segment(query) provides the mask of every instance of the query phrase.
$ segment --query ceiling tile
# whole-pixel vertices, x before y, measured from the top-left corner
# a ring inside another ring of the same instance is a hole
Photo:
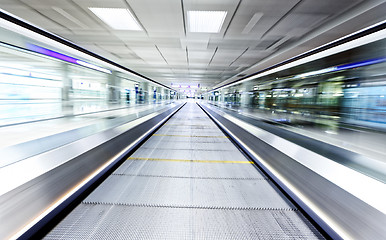
[[[302,2],[296,10],[296,12],[302,13],[317,14],[323,14],[330,15],[339,14],[339,12],[343,11],[357,4],[363,0],[326,0],[321,1],[319,0],[303,0]]]
[[[322,14],[313,14],[297,13],[293,13],[288,15],[273,28],[268,34],[268,36],[274,35],[278,35],[292,31],[295,28],[300,28],[312,30],[313,26],[317,24],[328,17],[328,15]]]
[[[240,35],[245,37],[252,36],[257,34],[261,36],[263,34],[271,27],[285,14],[299,1],[297,0],[288,0],[284,1],[280,0],[260,1],[252,0],[243,0],[240,4],[239,8],[233,19],[227,32],[227,36],[240,36]],[[242,33],[242,32],[252,18],[256,13],[263,14],[261,18],[257,22],[247,35]]]
[[[74,2],[78,5],[84,8],[84,9],[88,9],[89,7],[108,8],[126,8],[127,6],[125,3],[125,1],[119,0],[107,0],[109,1],[103,0],[75,0],[77,1],[72,1]],[[52,0],[43,0],[47,2],[52,2]],[[36,1],[42,1],[40,0],[33,0]],[[61,0],[59,1],[54,1],[57,2],[63,1]],[[27,0],[29,1],[31,0]]]
[[[205,50],[208,48],[209,38],[183,38],[181,39],[180,40],[182,49],[187,47],[190,50]]]
[[[154,33],[160,32],[164,34],[175,32],[182,35],[184,34],[184,31],[181,2],[180,0],[159,0],[155,1],[149,0],[130,0],[128,2],[140,22],[144,26],[150,37]]]
[[[21,18],[27,21],[32,24],[40,27],[44,26],[44,29],[49,30],[54,30],[53,33],[56,30],[61,30],[65,29],[64,27],[52,21],[48,18],[40,14],[32,9],[25,6],[14,6],[10,7],[6,6],[1,6],[1,8],[17,16],[21,16]]]
[[[222,49],[241,49],[245,50],[245,49],[250,47],[254,45],[256,41],[257,40],[252,40],[246,39],[248,40],[238,39],[227,39],[225,40],[211,40],[209,43],[209,44],[208,48],[212,49],[218,47]]]

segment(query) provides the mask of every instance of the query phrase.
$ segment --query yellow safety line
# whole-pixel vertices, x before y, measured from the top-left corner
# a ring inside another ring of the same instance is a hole
[[[228,138],[230,137],[224,136],[205,136],[189,135],[176,135],[160,134],[153,134],[153,136],[163,136],[178,137],[195,137],[210,138]]]
[[[244,163],[254,164],[254,162],[252,161],[236,161],[218,160],[194,160],[176,159],[169,159],[153,158],[149,158],[133,157],[129,157],[128,160],[139,160],[158,161],[162,161],[181,162],[191,162],[210,163],[239,163],[246,164]]]

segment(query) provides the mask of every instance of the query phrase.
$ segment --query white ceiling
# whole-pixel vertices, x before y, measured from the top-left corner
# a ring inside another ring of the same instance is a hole
[[[246,74],[250,74],[323,44],[385,19],[386,5],[385,0],[0,0],[1,8],[51,32],[61,36],[81,46],[166,85],[173,83],[198,83],[202,86],[210,88],[235,80]],[[113,30],[90,11],[88,7],[130,8],[145,31],[133,31]],[[186,15],[188,10],[220,10],[228,12],[220,33],[214,34],[188,32]]]

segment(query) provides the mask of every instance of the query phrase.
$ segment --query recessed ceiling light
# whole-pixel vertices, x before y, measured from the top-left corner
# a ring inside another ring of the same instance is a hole
[[[189,31],[192,32],[217,33],[220,32],[223,23],[228,12],[224,11],[189,11],[187,12],[189,27]]]
[[[103,21],[114,29],[119,30],[134,30],[139,31],[143,29],[141,27],[132,14],[129,10],[130,9],[120,8],[89,8],[93,13]]]

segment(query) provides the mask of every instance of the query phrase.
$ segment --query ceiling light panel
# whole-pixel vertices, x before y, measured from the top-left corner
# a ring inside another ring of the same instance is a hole
[[[132,14],[129,10],[130,9],[120,8],[89,8],[94,14],[104,22],[114,29],[119,30],[128,30],[141,31],[142,29],[141,27]]]
[[[188,18],[189,30],[191,32],[214,33],[218,33],[221,29],[227,13],[226,11],[188,11],[187,14]]]

